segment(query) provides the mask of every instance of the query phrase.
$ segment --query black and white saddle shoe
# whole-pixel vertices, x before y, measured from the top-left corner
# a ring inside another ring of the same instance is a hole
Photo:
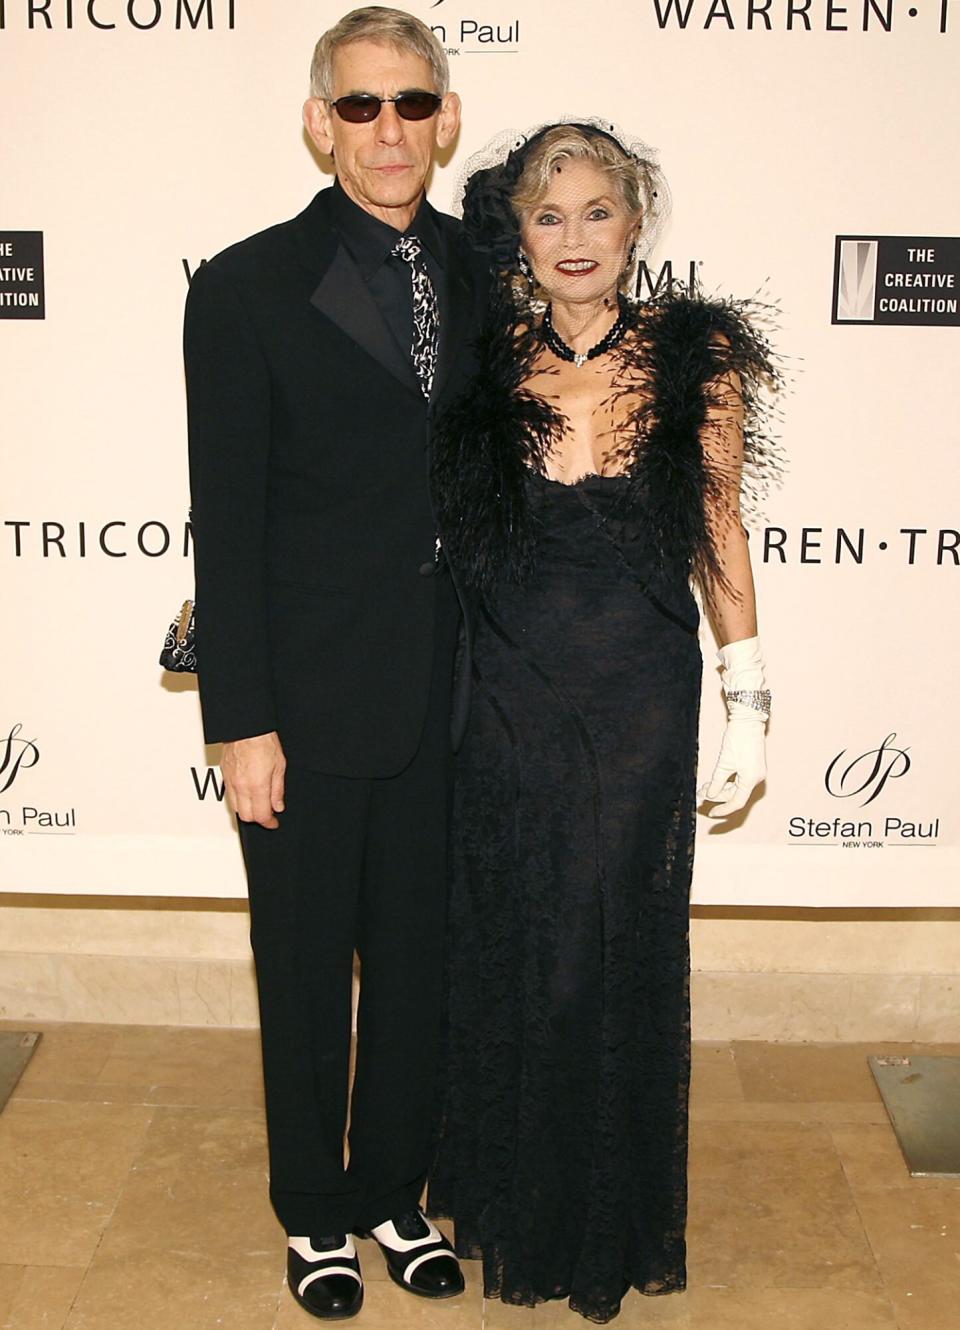
[[[438,1228],[416,1208],[369,1230],[357,1230],[356,1236],[375,1238],[385,1257],[389,1276],[396,1284],[420,1296],[432,1298],[448,1298],[463,1292],[465,1285],[460,1265],[451,1245]]]
[[[315,1317],[332,1320],[347,1319],[359,1312],[363,1302],[363,1281],[353,1236],[341,1234],[328,1237],[288,1237],[287,1280],[291,1293],[300,1306]]]

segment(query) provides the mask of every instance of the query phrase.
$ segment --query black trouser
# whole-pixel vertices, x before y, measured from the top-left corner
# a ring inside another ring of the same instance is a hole
[[[438,580],[438,627],[429,709],[417,753],[403,772],[390,778],[352,779],[288,767],[281,828],[269,831],[252,822],[239,824],[250,893],[252,943],[258,979],[270,1163],[270,1196],[287,1234],[321,1236],[375,1225],[417,1204],[425,1181],[433,1109],[442,989],[443,942],[446,920],[446,834],[450,775],[449,714],[456,617],[450,590]],[[351,1023],[352,962],[355,949],[362,966],[355,1077],[350,1108],[350,1166],[344,1167]]]

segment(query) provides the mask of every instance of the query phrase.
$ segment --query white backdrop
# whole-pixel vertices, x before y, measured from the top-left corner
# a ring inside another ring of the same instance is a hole
[[[459,164],[496,132],[571,113],[603,115],[657,146],[674,197],[673,216],[650,266],[697,267],[703,288],[746,295],[762,287],[783,306],[778,345],[794,369],[783,431],[791,472],[751,539],[775,711],[769,734],[769,783],[744,820],[726,829],[701,819],[695,898],[698,902],[874,906],[960,904],[957,801],[951,783],[958,732],[950,685],[958,648],[956,306],[958,188],[955,155],[960,2],[792,0],[557,0],[411,0],[407,7],[439,29],[466,112],[457,151],[433,175],[431,199],[446,208]],[[4,616],[0,708],[0,890],[234,896],[245,888],[230,816],[217,798],[216,751],[203,748],[194,682],[165,676],[155,663],[165,626],[193,585],[183,537],[188,504],[180,328],[188,270],[232,241],[297,212],[331,177],[309,148],[298,122],[314,40],[343,10],[331,2],[248,0],[0,0],[0,345],[3,457],[0,540]],[[835,251],[839,237],[905,238],[847,251],[840,314],[873,309],[869,278],[915,304],[930,291],[884,286],[886,269],[937,275],[941,325],[833,323]],[[718,680],[707,665],[703,714],[703,766],[712,766],[724,717]],[[46,317],[39,306],[39,236],[42,232]]]

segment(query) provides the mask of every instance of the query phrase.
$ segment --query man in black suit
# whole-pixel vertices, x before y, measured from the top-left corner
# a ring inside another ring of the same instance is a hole
[[[295,1298],[314,1315],[339,1319],[359,1310],[363,1289],[353,1234],[373,1234],[397,1283],[427,1297],[461,1292],[462,1275],[448,1243],[418,1209],[428,1156],[440,1016],[453,661],[460,609],[436,534],[429,493],[430,421],[470,373],[469,344],[481,317],[488,272],[452,220],[428,206],[423,188],[435,151],[454,141],[460,102],[447,88],[446,56],[428,27],[406,13],[375,7],[351,12],[320,39],[304,121],[319,150],[333,154],[337,177],[299,216],[226,249],[197,271],[190,288],[185,327],[200,689],[206,741],[223,743],[222,769],[230,804],[237,813],[249,887],[252,938],[259,988],[273,1206],[288,1235],[288,1279]],[[362,962],[356,1069],[350,1108],[349,1165],[344,1167],[354,950]]]

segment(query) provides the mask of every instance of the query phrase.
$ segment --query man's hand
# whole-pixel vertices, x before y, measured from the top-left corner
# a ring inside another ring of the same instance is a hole
[[[241,821],[255,822],[268,829],[276,829],[280,824],[275,814],[284,810],[284,784],[286,761],[277,733],[271,733],[224,743],[220,763],[229,805]]]

